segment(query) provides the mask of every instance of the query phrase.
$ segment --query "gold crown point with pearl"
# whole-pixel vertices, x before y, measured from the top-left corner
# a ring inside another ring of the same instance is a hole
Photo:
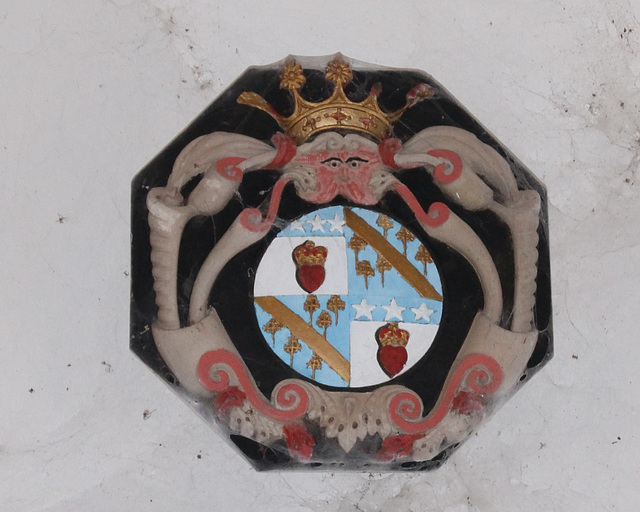
[[[386,113],[381,110],[377,102],[378,87],[374,86],[365,100],[361,102],[352,102],[346,95],[344,88],[353,78],[351,67],[340,56],[327,63],[325,70],[325,79],[336,84],[330,98],[318,103],[308,101],[301,97],[300,91],[306,80],[301,65],[294,60],[287,60],[280,71],[280,88],[291,91],[294,101],[293,113],[288,117],[283,117],[263,98],[254,92],[243,92],[237,99],[238,103],[257,108],[269,114],[275,119],[286,134],[294,138],[299,146],[318,132],[337,129],[355,131],[369,135],[379,142],[390,135],[393,123],[409,108],[421,101],[434,96],[434,89],[426,84],[418,84],[407,93],[405,106],[393,113]]]

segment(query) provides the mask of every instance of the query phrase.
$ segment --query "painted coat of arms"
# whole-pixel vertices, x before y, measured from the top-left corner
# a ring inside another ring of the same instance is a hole
[[[379,68],[358,64],[339,55],[326,59],[289,59],[272,66],[250,69],[136,177],[133,188],[132,349],[234,444],[258,468],[429,469],[439,464],[552,355],[545,188],[432,78],[419,72]]]
[[[334,206],[318,210],[292,222],[274,239],[259,265],[254,287],[254,296],[258,321],[269,335],[275,352],[297,372],[323,384],[341,387],[360,387],[379,384],[401,373],[421,359],[435,337],[442,311],[441,283],[430,253],[410,231],[384,214],[365,209]]]

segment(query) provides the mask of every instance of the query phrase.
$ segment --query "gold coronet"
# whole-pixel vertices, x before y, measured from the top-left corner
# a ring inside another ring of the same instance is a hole
[[[316,246],[313,241],[308,240],[295,248],[293,252],[295,260],[298,266],[307,265],[324,265],[327,257],[328,251],[326,247],[322,246]]]
[[[409,339],[409,332],[398,327],[398,322],[391,322],[378,330],[379,343],[383,346],[391,345],[392,346],[399,346],[406,347]]]
[[[411,89],[407,95],[405,106],[392,113],[385,113],[380,109],[377,99],[379,89],[374,86],[365,100],[361,102],[354,102],[348,99],[343,88],[352,80],[353,76],[350,65],[339,56],[328,63],[325,70],[325,78],[336,85],[330,98],[318,103],[307,101],[301,97],[300,91],[306,80],[301,65],[294,60],[287,61],[282,68],[280,74],[280,87],[291,91],[294,101],[294,108],[291,116],[283,117],[263,98],[254,92],[243,92],[237,99],[238,103],[260,109],[273,117],[287,135],[293,137],[299,146],[312,136],[322,131],[338,129],[365,133],[380,141],[389,136],[394,122],[401,116],[404,111],[424,99],[433,97],[435,90],[426,84],[420,84]]]

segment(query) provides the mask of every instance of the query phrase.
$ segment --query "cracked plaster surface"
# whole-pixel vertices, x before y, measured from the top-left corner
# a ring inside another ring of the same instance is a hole
[[[634,510],[640,500],[638,360],[640,232],[639,177],[640,5],[626,0],[499,1],[482,6],[467,2],[327,2],[313,9],[303,2],[260,3],[165,0],[37,0],[28,4],[11,0],[0,4],[0,103],[4,117],[0,125],[0,200],[4,238],[0,269],[4,291],[0,296],[3,332],[0,367],[4,385],[0,395],[0,509],[14,512],[73,510],[261,510],[314,511],[435,510],[448,512],[569,510],[592,511]],[[337,51],[367,62],[422,69],[432,74],[548,185],[550,205],[551,256],[556,357],[439,470],[425,474],[256,473],[128,352],[129,182],[136,172],[249,65],[268,64],[289,54],[322,55]]]

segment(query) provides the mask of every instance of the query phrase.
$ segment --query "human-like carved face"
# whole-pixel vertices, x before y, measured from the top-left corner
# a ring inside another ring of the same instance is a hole
[[[335,133],[328,133],[318,137],[314,142],[300,146],[296,155],[285,168],[285,175],[289,175],[296,184],[298,195],[306,201],[322,204],[330,201],[339,195],[357,204],[368,205],[376,204],[380,199],[381,191],[371,185],[373,176],[385,171],[386,167],[382,162],[376,144],[358,135],[341,136]]]

